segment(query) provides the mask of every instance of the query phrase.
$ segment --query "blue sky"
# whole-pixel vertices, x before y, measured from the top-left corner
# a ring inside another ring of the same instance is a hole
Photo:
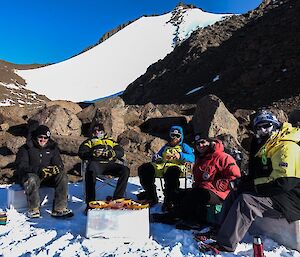
[[[15,63],[23,64],[38,63],[53,63],[62,61],[80,52],[87,47],[97,42],[104,33],[127,21],[135,19],[145,14],[160,14],[171,11],[179,1],[173,0],[111,0],[109,1],[99,0],[13,0],[13,1],[1,0],[0,29],[0,59]],[[244,13],[256,7],[260,4],[261,0],[189,0],[184,2],[192,4],[208,12],[221,13]]]

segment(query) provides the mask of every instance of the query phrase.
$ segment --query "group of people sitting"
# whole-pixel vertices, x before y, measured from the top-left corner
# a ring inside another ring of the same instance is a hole
[[[243,176],[234,158],[230,155],[224,152],[224,146],[219,139],[205,137],[200,134],[194,136],[193,148],[184,142],[184,134],[181,126],[172,126],[169,132],[169,141],[153,157],[151,162],[143,164],[138,168],[138,174],[144,191],[136,197],[154,207],[158,202],[158,197],[154,179],[161,176],[164,180],[164,201],[162,207],[163,213],[152,214],[152,221],[173,224],[178,228],[206,225],[208,223],[207,216],[207,206],[222,205],[222,209],[218,216],[217,221],[208,233],[203,234],[204,239],[212,238],[216,240],[210,246],[222,251],[234,251],[246,233],[256,217],[284,217],[290,222],[300,219],[300,147],[298,143],[300,139],[300,129],[292,127],[289,123],[281,124],[271,112],[261,110],[253,120],[253,127],[254,137],[251,144],[248,174]],[[41,184],[52,185],[55,189],[55,198],[52,212],[54,217],[71,216],[71,212],[67,207],[67,178],[57,146],[51,138],[49,128],[41,124],[32,134],[31,138],[19,151],[17,155],[17,168],[21,184],[24,188],[28,199],[28,217],[39,217],[39,197],[38,190]],[[79,148],[79,155],[82,160],[88,161],[87,169],[85,174],[87,211],[89,207],[89,202],[96,200],[95,186],[97,175],[111,175],[119,178],[112,199],[116,199],[124,197],[130,172],[124,161],[124,150],[120,145],[106,134],[102,124],[96,124],[91,131],[91,137],[82,143]],[[186,171],[187,164],[192,165],[193,181],[192,188],[180,189],[179,179],[182,173]]]

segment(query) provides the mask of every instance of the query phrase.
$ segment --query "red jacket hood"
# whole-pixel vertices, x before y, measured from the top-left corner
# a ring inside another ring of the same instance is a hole
[[[218,139],[216,139],[212,142],[214,142],[213,151],[214,152],[224,152],[224,147],[222,141]]]

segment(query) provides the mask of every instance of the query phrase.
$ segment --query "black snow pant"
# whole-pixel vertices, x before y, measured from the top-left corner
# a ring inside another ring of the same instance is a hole
[[[240,241],[241,241],[253,222],[258,217],[280,218],[284,217],[282,213],[275,209],[272,201],[270,197],[262,197],[258,196],[254,193],[245,193],[239,194],[235,191],[231,191],[225,200],[223,204],[219,219],[220,228],[217,234],[217,241],[226,249],[230,251],[234,251]]]
[[[113,198],[116,199],[124,197],[130,172],[129,168],[121,164],[115,163],[101,163],[97,161],[91,161],[88,165],[87,170],[85,176],[86,200],[87,205],[91,201],[96,200],[96,193],[95,189],[96,181],[97,176],[104,175],[110,175],[116,177],[118,177],[118,181],[114,193]]]
[[[40,202],[39,189],[41,186],[45,186],[54,187],[55,190],[54,199],[52,210],[54,211],[61,210],[67,207],[68,182],[67,174],[62,170],[60,173],[52,176],[42,180],[39,176],[33,173],[27,173],[22,180],[22,185],[24,188],[27,197],[28,205],[28,209],[40,208]]]
[[[165,188],[164,192],[165,198],[165,203],[169,202],[173,202],[176,200],[179,189],[180,183],[179,179],[181,171],[180,167],[174,166],[170,166],[166,171],[163,176],[165,184],[164,186]],[[155,169],[151,163],[145,163],[138,168],[138,173],[140,180],[141,185],[142,185],[148,196],[148,200],[153,200],[154,202],[157,198],[157,195],[155,183]]]
[[[184,220],[196,222],[202,224],[207,224],[207,204],[220,204],[224,201],[220,198],[213,192],[207,189],[199,188],[188,188],[179,192],[177,200],[177,204],[175,206],[174,214],[175,216]]]

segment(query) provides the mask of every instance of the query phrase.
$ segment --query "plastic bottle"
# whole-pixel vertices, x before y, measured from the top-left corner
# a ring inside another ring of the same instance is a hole
[[[264,257],[264,253],[263,244],[261,238],[258,236],[254,236],[253,239],[253,256],[256,257]]]

